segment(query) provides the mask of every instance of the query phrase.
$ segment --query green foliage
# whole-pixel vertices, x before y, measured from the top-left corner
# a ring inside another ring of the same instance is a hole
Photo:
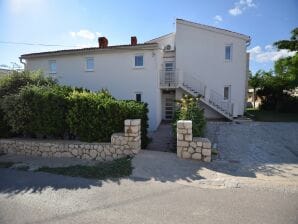
[[[12,94],[17,94],[20,90],[22,88],[25,86],[29,85],[44,86],[51,86],[56,84],[56,80],[52,79],[51,77],[47,77],[43,76],[41,72],[31,72],[25,71],[21,72],[13,71],[13,73],[3,76],[0,79],[0,105],[5,96]],[[15,135],[14,134],[11,129],[11,128],[8,124],[4,119],[4,113],[0,108],[0,137],[9,137],[13,135]]]
[[[1,98],[6,95],[18,93],[21,88],[27,85],[46,86],[51,86],[57,84],[57,81],[50,77],[47,77],[42,74],[42,72],[38,71],[34,72],[24,71],[21,72],[13,71],[13,73],[5,76],[1,77],[0,82],[0,98]]]
[[[180,106],[175,112],[173,127],[174,134],[175,132],[176,134],[176,129],[177,121],[180,120],[192,120],[192,128],[193,136],[199,137],[204,135],[204,130],[206,125],[206,121],[204,115],[204,110],[202,109],[198,106],[199,98],[199,97],[196,98],[186,95],[177,103],[181,105]]]
[[[142,119],[142,147],[146,147],[148,141],[147,136],[148,119],[147,114],[148,112],[147,105],[143,103],[139,103],[135,101],[127,101],[115,100],[108,92],[104,91],[95,93],[79,92],[74,91],[69,97],[70,107],[67,117],[67,122],[72,133],[80,138],[81,140],[90,142],[91,141],[110,141],[111,134],[117,132],[123,132],[124,128],[124,119]]]
[[[13,132],[14,132],[26,135],[49,136],[62,138],[67,131],[66,118],[66,114],[68,106],[68,102],[66,96],[70,93],[70,89],[56,85],[51,86],[27,86],[21,89],[19,93],[3,97],[1,107],[5,114],[4,118],[11,127]]]
[[[297,51],[298,49],[298,27],[297,27],[291,31],[291,35],[292,33],[290,40],[281,40],[274,43],[275,46],[279,49],[287,49],[291,51]]]
[[[22,72],[11,75],[4,78],[0,81],[0,109],[0,137],[8,137],[12,134],[20,136],[26,136],[42,138],[44,137],[51,138],[65,138],[66,135],[74,137],[83,141],[110,141],[110,137],[112,133],[124,131],[124,119],[141,119],[142,147],[145,148],[148,143],[147,133],[148,123],[148,105],[145,103],[140,103],[133,101],[115,100],[108,91],[104,89],[97,92],[91,92],[85,89],[58,85],[56,81],[45,77],[40,73]]]
[[[274,71],[264,72],[266,71],[258,71],[255,76],[250,77],[249,82],[250,86],[254,88],[254,89],[258,88],[257,94],[261,99],[261,104],[260,109],[265,110],[274,110],[282,112],[298,112],[297,105],[297,97],[295,97],[290,94],[294,89],[298,87],[298,52],[294,56],[280,59],[276,61],[274,67]],[[298,51],[298,28],[295,28],[292,32],[292,36],[290,40],[285,40],[277,41],[274,45],[279,49],[286,49],[292,51]]]

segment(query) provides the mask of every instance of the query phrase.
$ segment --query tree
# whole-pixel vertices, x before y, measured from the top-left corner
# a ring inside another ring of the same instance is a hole
[[[281,50],[282,49],[286,49],[292,51],[297,51],[298,49],[298,27],[297,27],[291,31],[292,36],[291,36],[290,40],[281,40],[274,43],[274,46],[278,48],[277,49]]]
[[[252,75],[251,71],[249,74],[249,78],[248,82],[250,87],[253,88],[253,107],[255,108],[256,93],[256,89],[260,87],[261,85],[261,81],[262,71],[259,70],[255,75]]]

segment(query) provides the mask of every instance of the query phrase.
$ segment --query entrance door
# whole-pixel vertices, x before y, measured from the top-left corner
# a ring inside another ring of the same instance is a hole
[[[163,96],[163,119],[166,120],[172,120],[173,118],[175,107],[175,93],[164,93]]]

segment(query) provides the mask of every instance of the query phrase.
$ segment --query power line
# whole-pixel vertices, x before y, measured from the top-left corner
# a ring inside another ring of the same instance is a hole
[[[3,41],[0,41],[0,44],[8,44],[23,45],[39,46],[57,47],[77,47],[75,46],[68,45],[52,44],[48,44],[36,43],[20,42]]]

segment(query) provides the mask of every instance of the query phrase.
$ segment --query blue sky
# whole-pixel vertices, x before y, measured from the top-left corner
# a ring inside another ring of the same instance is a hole
[[[97,36],[102,35],[107,37],[110,45],[130,43],[130,36],[134,35],[138,36],[138,42],[142,42],[167,33],[174,31],[175,18],[180,18],[242,33],[251,36],[252,41],[248,49],[251,53],[250,69],[254,72],[260,69],[269,70],[273,65],[274,60],[284,56],[291,55],[291,52],[278,52],[270,45],[277,40],[288,39],[293,28],[298,26],[298,0],[212,0],[200,1],[196,0],[190,1],[186,0],[182,1],[153,0],[147,1],[103,1],[53,0],[0,0],[0,65],[12,66],[11,62],[19,63],[18,57],[22,54],[27,53],[79,47],[97,46]],[[50,46],[7,44],[2,42],[62,45],[64,46]]]

